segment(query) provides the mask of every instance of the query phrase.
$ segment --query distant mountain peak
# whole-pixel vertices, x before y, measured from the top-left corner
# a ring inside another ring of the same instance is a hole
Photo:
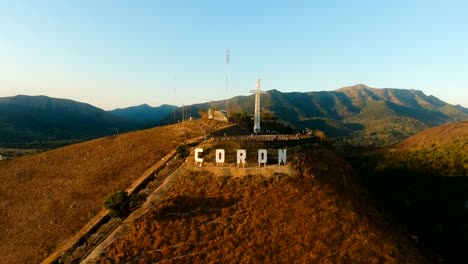
[[[276,89],[271,89],[266,91],[268,94],[268,92],[271,93],[280,93],[282,92]]]
[[[125,108],[120,108],[110,111],[112,114],[142,123],[150,124],[154,124],[160,121],[164,118],[171,112],[173,111],[174,106],[172,106],[165,104],[158,107],[152,107],[146,103],[137,106],[133,106]]]
[[[144,110],[142,109],[149,110],[155,108],[146,103],[143,104],[135,106],[133,106],[133,108],[138,109]]]
[[[339,88],[341,89],[335,90],[341,92],[345,91],[354,90],[373,89],[372,88],[364,84],[358,84],[350,86]]]

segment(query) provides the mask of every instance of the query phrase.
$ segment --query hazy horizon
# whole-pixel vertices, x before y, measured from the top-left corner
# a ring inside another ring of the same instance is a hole
[[[226,99],[226,76],[229,88],[228,97],[247,95],[255,86],[255,79],[261,78],[263,91],[274,89],[284,92],[329,91],[360,83],[377,88],[396,88],[421,90],[427,95],[432,95],[448,103],[468,107],[468,63],[468,35],[464,34],[468,19],[465,13],[468,3],[463,1],[393,1],[389,2],[359,1],[338,1],[319,3],[304,1],[238,1],[231,3],[219,1],[188,2],[180,1],[141,1],[135,2],[113,1],[13,1],[0,3],[0,32],[2,36],[0,72],[0,98],[19,94],[43,95],[80,101],[108,110],[144,104],[155,106],[163,104],[187,105]],[[230,64],[226,64],[226,48],[230,49]]]

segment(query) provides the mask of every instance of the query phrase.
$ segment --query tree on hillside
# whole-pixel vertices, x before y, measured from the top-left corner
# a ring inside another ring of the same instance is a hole
[[[239,112],[232,112],[229,117],[230,117],[230,121],[234,122],[238,124],[240,123],[242,118],[242,114]]]
[[[179,159],[184,159],[190,155],[190,152],[187,144],[181,144],[177,147],[176,151],[178,160]]]
[[[116,192],[112,194],[106,199],[104,203],[104,207],[109,210],[109,216],[113,218],[120,218],[125,217],[130,214],[131,211],[143,203],[147,199],[147,195],[143,193],[134,194],[130,195],[125,191],[121,190]]]
[[[244,112],[232,112],[229,117],[231,119],[229,120],[238,124],[242,123],[247,122],[251,119],[250,118],[248,114]]]
[[[130,198],[127,193],[128,192],[123,191],[119,191],[117,192],[112,194],[106,199],[105,204],[104,203],[105,208],[110,210],[109,215],[114,218],[114,217],[118,218],[123,217],[129,214],[130,210]]]
[[[315,135],[314,136],[319,139],[321,144],[323,144],[323,142],[326,138],[326,134],[322,131],[317,129],[315,132]]]
[[[241,109],[244,109],[237,104],[234,105],[230,106],[229,109],[230,111],[228,112],[233,113],[240,113],[244,111]]]
[[[206,119],[204,120],[208,119],[208,113],[206,109],[200,109],[199,108],[198,113],[201,118],[202,119]]]
[[[261,119],[266,122],[273,122],[277,120],[277,118],[274,112],[266,108],[263,108],[261,112]]]

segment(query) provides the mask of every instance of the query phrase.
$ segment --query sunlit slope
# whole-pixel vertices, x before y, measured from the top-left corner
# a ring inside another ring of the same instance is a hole
[[[151,204],[146,213],[126,223],[124,234],[103,250],[98,263],[119,263],[136,261],[142,263],[424,263],[429,261],[418,250],[413,242],[406,238],[407,234],[401,234],[394,231],[368,201],[354,179],[351,167],[330,151],[316,147],[289,149],[288,159],[292,165],[284,167],[270,165],[266,168],[251,167],[243,169],[216,167],[212,164],[199,168],[192,162],[185,163],[179,171],[168,178],[167,182],[151,197]]]
[[[463,121],[448,124],[427,129],[413,136],[394,146],[387,151],[383,153],[382,157],[379,162],[379,167],[384,168],[403,169],[428,175],[449,176],[468,176],[468,121]]]
[[[457,139],[464,138],[468,137],[468,120],[465,121],[450,123],[443,125],[424,130],[409,138],[405,140],[396,146],[398,148],[408,148],[422,146],[427,145],[431,143],[440,143],[444,144]]]
[[[126,188],[146,170],[187,139],[202,136],[205,130],[210,131],[221,125],[198,121],[156,128],[94,140],[30,156],[0,161],[0,263],[36,263],[42,260],[64,241],[75,233],[102,208],[103,199],[114,191]]]

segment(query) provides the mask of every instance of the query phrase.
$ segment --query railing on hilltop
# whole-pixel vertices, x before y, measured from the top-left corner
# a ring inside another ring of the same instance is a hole
[[[218,136],[208,137],[205,139],[218,140],[226,140],[247,141],[279,141],[300,140],[310,139],[313,138],[309,135],[299,134],[271,134],[267,135],[230,135]]]

